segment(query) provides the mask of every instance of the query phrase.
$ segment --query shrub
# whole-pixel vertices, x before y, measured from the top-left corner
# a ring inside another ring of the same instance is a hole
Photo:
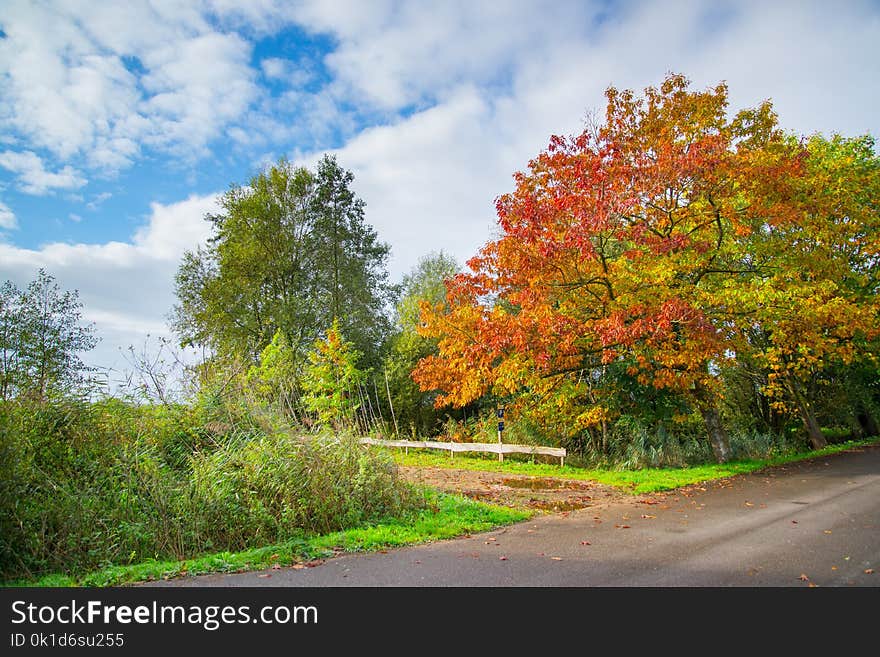
[[[302,533],[330,531],[365,523],[418,506],[421,498],[399,478],[393,462],[347,438],[313,437],[306,440],[288,434],[268,435],[242,421],[210,429],[203,409],[188,406],[170,407],[140,406],[114,399],[92,403],[63,399],[48,404],[0,403],[0,576],[7,579],[50,572],[80,573],[98,567],[155,559],[184,559],[214,550],[236,550],[291,538]]]

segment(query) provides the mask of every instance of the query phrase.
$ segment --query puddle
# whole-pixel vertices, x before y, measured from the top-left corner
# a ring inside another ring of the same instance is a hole
[[[531,508],[547,511],[561,512],[566,511],[570,511],[582,509],[591,506],[591,500],[583,500],[571,499],[562,501],[558,500],[540,500],[534,499],[528,501],[527,506]]]
[[[584,488],[585,486],[576,482],[550,478],[506,478],[501,481],[502,485],[514,488],[521,488],[533,490],[576,489]]]

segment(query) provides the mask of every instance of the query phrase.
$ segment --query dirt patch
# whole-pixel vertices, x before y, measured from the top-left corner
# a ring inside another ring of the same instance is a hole
[[[628,497],[611,487],[593,482],[547,477],[538,477],[468,470],[425,467],[401,466],[400,471],[407,480],[417,484],[429,486],[445,492],[453,492],[478,500],[501,505],[551,512],[569,511],[589,507]]]

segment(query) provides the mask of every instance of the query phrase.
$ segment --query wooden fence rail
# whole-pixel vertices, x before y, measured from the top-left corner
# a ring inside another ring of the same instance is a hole
[[[497,443],[465,443],[430,441],[384,440],[369,438],[361,438],[360,443],[369,445],[404,448],[407,452],[409,448],[424,449],[435,449],[449,451],[452,459],[455,453],[478,452],[498,454],[499,460],[503,462],[503,455],[512,453],[537,454],[560,458],[560,466],[564,466],[564,460],[567,454],[565,448]]]

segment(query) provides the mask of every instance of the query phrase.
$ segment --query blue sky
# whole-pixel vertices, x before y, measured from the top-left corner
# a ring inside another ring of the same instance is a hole
[[[172,281],[181,254],[207,237],[204,213],[214,210],[216,194],[282,156],[309,165],[330,150],[355,174],[355,189],[367,203],[367,218],[392,246],[391,274],[398,279],[425,253],[442,248],[463,262],[493,234],[493,198],[511,188],[511,176],[546,145],[551,135],[577,132],[590,112],[601,112],[607,85],[637,89],[660,82],[668,71],[683,72],[699,87],[729,81],[732,110],[772,98],[784,128],[803,134],[839,132],[849,135],[880,132],[880,8],[876,2],[766,2],[698,0],[675,2],[532,2],[468,1],[420,2],[168,0],[97,3],[81,0],[31,1],[5,0],[0,15],[0,277],[24,285],[40,266],[55,274],[64,287],[77,289],[103,341],[89,359],[98,366],[122,368],[118,348],[143,343],[145,334],[170,335],[164,319],[174,301]]]

